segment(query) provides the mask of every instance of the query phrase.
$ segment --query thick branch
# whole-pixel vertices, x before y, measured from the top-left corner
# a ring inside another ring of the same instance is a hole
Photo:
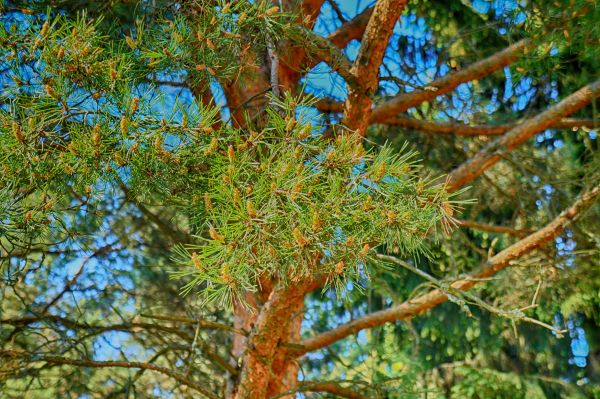
[[[362,37],[375,7],[369,7],[349,21],[344,24],[329,36],[328,39],[339,48],[343,48],[353,40],[357,40]]]
[[[461,123],[448,123],[422,120],[413,118],[406,116],[395,116],[380,123],[390,125],[421,131],[428,133],[453,135],[462,136],[491,136],[502,135],[519,125],[527,121],[522,121],[518,123],[503,124],[497,125],[469,125]],[[552,125],[552,128],[581,128],[579,127],[594,128],[600,126],[600,121],[591,119],[580,119],[564,118]],[[321,101],[317,105],[326,109],[335,109],[331,102]]]
[[[189,379],[182,375],[164,367],[159,366],[155,364],[139,362],[115,361],[103,361],[85,360],[71,359],[62,357],[50,356],[43,356],[39,357],[35,356],[30,360],[45,362],[49,364],[62,365],[71,365],[80,367],[99,368],[104,368],[108,367],[115,368],[130,368],[150,370],[160,373],[174,379],[180,383],[193,389],[210,399],[220,399],[217,395],[207,390],[201,385]]]
[[[524,237],[531,233],[531,231],[522,229],[517,229],[509,227],[492,225],[477,222],[466,220],[458,220],[457,222],[459,226],[479,230],[497,233],[506,234],[517,237]]]
[[[275,399],[291,393],[302,392],[323,392],[332,394],[338,397],[350,399],[368,399],[368,397],[354,390],[342,387],[339,383],[326,381],[321,382],[305,382],[299,385],[290,391],[285,392],[284,394],[275,396],[271,399]]]
[[[375,93],[378,86],[378,79],[379,69],[394,26],[405,7],[407,0],[379,0],[375,6],[364,33],[358,55],[350,72],[358,79],[359,88],[349,87],[348,96],[344,106],[344,118],[343,123],[363,136],[368,125],[372,102],[371,95]]]
[[[534,135],[552,126],[564,117],[569,115],[589,104],[592,100],[600,95],[600,80],[597,81],[582,88],[540,114],[515,127],[503,136],[486,146],[475,155],[454,170],[449,174],[447,187],[448,191],[454,191],[472,181],[502,158],[502,153],[513,149],[529,139]]]
[[[595,201],[600,194],[600,185],[582,194],[577,201],[546,226],[514,244],[492,257],[481,267],[473,272],[466,278],[454,282],[451,287],[457,290],[466,291],[482,280],[490,277],[507,267],[515,260],[550,242],[556,237],[574,220]],[[439,288],[428,293],[385,310],[375,312],[342,325],[334,329],[303,341],[294,352],[298,356],[325,347],[350,335],[356,334],[363,329],[375,327],[390,322],[394,322],[412,317],[422,313],[449,299]]]
[[[380,123],[426,101],[430,101],[443,94],[450,92],[463,83],[482,78],[516,61],[523,52],[527,44],[526,40],[522,40],[487,58],[474,63],[468,67],[435,80],[429,83],[425,89],[421,90],[416,90],[412,92],[400,94],[376,107],[372,112],[370,119],[370,123]]]

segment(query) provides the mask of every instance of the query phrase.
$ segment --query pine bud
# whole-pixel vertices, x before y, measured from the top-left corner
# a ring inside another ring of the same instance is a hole
[[[208,147],[205,149],[204,154],[207,156],[213,153],[217,150],[219,146],[219,142],[217,138],[215,137],[213,137]]]
[[[234,188],[233,196],[233,200],[234,204],[238,204],[240,201],[240,192],[238,188],[236,188],[238,187]]]
[[[345,245],[350,248],[354,247],[356,244],[356,240],[354,236],[349,236],[346,240]]]
[[[153,144],[154,148],[157,152],[161,152],[163,148],[162,149],[163,140],[162,142],[162,137],[159,135],[157,135],[155,139]]]
[[[215,45],[210,38],[207,38],[206,40],[206,44],[209,49],[213,50],[217,47]]]
[[[208,192],[205,192],[204,195],[204,204],[206,209],[208,210],[212,210],[213,208],[212,201]]]
[[[88,198],[91,195],[92,191],[92,187],[89,185],[88,184],[85,188],[85,193]]]
[[[200,256],[195,252],[194,251],[191,255],[191,260],[194,267],[201,272],[204,271],[204,268],[202,264]]]
[[[279,12],[279,8],[278,6],[274,6],[270,8],[265,12],[265,16],[267,16],[269,17]]]
[[[230,162],[233,162],[235,158],[235,153],[234,149],[232,145],[229,145],[228,148],[228,153],[227,151],[228,158]]]
[[[217,230],[211,227],[209,230],[209,236],[210,236],[212,240],[219,241],[224,241],[225,237],[217,232]]]
[[[139,99],[138,97],[134,97],[132,101],[131,109],[130,110],[131,114],[133,114],[138,110],[139,104]]]
[[[19,142],[23,143],[25,142],[25,138],[21,128],[19,124],[17,122],[13,122],[12,125],[12,127],[13,133],[15,137]]]
[[[58,60],[62,60],[64,57],[65,51],[63,47],[60,47],[57,53],[57,58]]]
[[[195,66],[195,69],[198,71],[202,71],[206,70],[206,65],[204,64],[199,64]]]
[[[331,149],[326,155],[326,161],[331,162],[334,158],[335,157],[335,153],[334,149]]]
[[[246,208],[248,216],[252,219],[253,219],[257,217],[257,213],[255,208],[253,204],[249,199],[246,204]]]
[[[312,228],[313,232],[317,232],[320,231],[324,224],[320,217],[318,212],[316,210],[313,212],[312,221]]]
[[[128,121],[126,117],[124,116],[123,116],[120,121],[120,128],[124,136],[125,135],[128,133]]]
[[[55,200],[54,199],[50,199],[49,201],[44,204],[43,208],[45,211],[49,211],[54,205],[55,204]]]
[[[114,64],[111,63],[109,70],[109,75],[112,81],[117,79],[117,72],[115,68]]]
[[[47,19],[42,26],[40,33],[41,36],[45,36],[48,33],[49,29],[49,22]]]
[[[389,224],[393,224],[395,221],[396,223],[397,215],[397,214],[391,210],[386,212],[387,222]]]
[[[289,132],[294,128],[296,121],[293,117],[286,117],[286,131]]]
[[[238,18],[237,22],[239,23],[237,24],[241,24],[247,19],[247,15],[244,11]]]
[[[235,282],[235,279],[231,276],[228,265],[227,264],[223,264],[221,272],[221,276],[224,283],[225,284],[229,286],[233,286]]]
[[[208,71],[210,75],[214,77],[217,74],[215,69],[211,67],[207,67],[207,71]]]
[[[201,42],[202,42],[204,38],[203,39],[203,35],[201,31],[197,31],[196,36],[198,41]]]
[[[385,175],[387,166],[385,162],[382,162],[377,168],[375,171],[374,175],[376,180],[377,181],[381,180],[384,176]]]
[[[345,262],[343,261],[339,261],[341,262],[336,263],[334,267],[334,270],[337,275],[341,275],[344,271],[345,267]]]
[[[187,114],[186,116],[185,113],[182,117],[182,120],[181,125],[183,129],[187,128],[188,122]]]
[[[126,44],[132,49],[136,49],[137,48],[137,44],[133,38],[127,35],[125,37]]]
[[[441,205],[443,211],[448,217],[452,217],[454,213],[454,208],[450,202],[444,201]]]
[[[297,227],[293,229],[292,234],[297,243],[300,248],[304,248],[308,245],[308,241],[306,239],[302,234],[300,230]]]
[[[217,23],[217,18],[214,16],[213,16],[210,22],[210,25],[213,26]]]
[[[365,244],[359,253],[360,257],[364,257],[363,258],[367,256],[370,250],[371,249],[369,244]]]
[[[27,222],[32,220],[33,216],[32,211],[27,211],[25,215],[25,221]]]
[[[46,84],[45,86],[44,84],[44,89],[47,95],[53,98],[56,98],[57,96],[56,92],[50,84]]]
[[[303,127],[298,134],[297,137],[298,140],[303,140],[310,136],[312,129],[312,127],[310,123],[303,126]]]
[[[223,14],[225,14],[229,12],[231,7],[231,3],[227,3],[222,9],[223,10],[221,10]]]
[[[139,146],[139,142],[136,141],[135,144],[134,142],[130,149],[130,153],[134,153],[138,150]]]

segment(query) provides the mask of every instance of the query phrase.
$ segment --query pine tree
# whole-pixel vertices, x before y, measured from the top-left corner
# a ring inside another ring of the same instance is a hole
[[[598,236],[599,162],[594,101],[600,95],[598,7],[590,0],[496,4],[493,12],[478,3],[382,0],[347,19],[344,2],[315,0],[235,2],[199,0],[182,2],[7,1],[2,5],[0,123],[0,256],[4,283],[0,315],[0,385],[7,397],[184,397],[271,398],[324,393],[345,398],[418,396],[425,392],[443,397],[532,397],[555,393],[597,395],[600,358],[592,353],[588,375],[565,367],[569,344],[583,341],[580,325],[598,326]],[[517,349],[523,336],[531,342],[513,370],[502,365],[509,352],[495,352],[493,344]],[[319,69],[332,79],[323,93],[311,86]],[[346,338],[357,334],[370,348],[357,348]],[[554,384],[568,375],[568,382],[542,390],[543,378]],[[597,351],[599,340],[592,333],[585,342]],[[99,348],[102,341],[118,349]],[[421,337],[430,343],[419,350]],[[329,36],[322,29],[337,27]]]

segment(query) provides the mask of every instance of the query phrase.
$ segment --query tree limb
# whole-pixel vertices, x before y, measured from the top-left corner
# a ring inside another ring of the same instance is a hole
[[[511,228],[511,227],[491,225],[467,220],[457,220],[457,224],[462,227],[471,228],[477,230],[479,230],[497,233],[506,234],[517,237],[524,237],[531,233],[531,230],[519,229]]]
[[[54,356],[41,356],[31,355],[31,361],[38,361],[56,365],[69,365],[81,367],[96,368],[131,368],[149,370],[154,371],[172,378],[180,383],[193,389],[210,399],[219,399],[219,396],[207,390],[201,385],[167,368],[159,366],[155,364],[139,362],[117,361],[101,361],[72,359]],[[1,351],[0,356],[10,356],[19,355],[12,351]]]
[[[408,93],[402,93],[387,101],[377,106],[373,111],[370,118],[370,123],[378,123],[384,121],[426,101],[430,101],[441,95],[449,92],[453,90],[461,84],[487,76],[491,74],[497,70],[509,65],[518,59],[524,51],[528,43],[526,40],[522,40],[501,51],[496,53],[465,68],[432,81],[423,90],[418,90]]]
[[[521,240],[488,259],[486,263],[463,279],[456,281],[450,286],[454,289],[464,291],[468,290],[482,280],[492,276],[510,265],[512,261],[537,249],[542,247],[559,235],[565,228],[593,203],[600,194],[600,186],[596,186],[579,197],[572,206],[565,210],[556,218],[543,228]],[[303,341],[294,350],[294,355],[299,356],[320,349],[346,337],[357,333],[361,330],[378,326],[386,323],[400,321],[420,314],[442,303],[449,298],[438,288],[428,293],[387,309],[369,314]]]
[[[523,121],[515,123],[494,125],[469,125],[461,123],[452,123],[429,121],[414,118],[406,116],[394,116],[380,123],[383,124],[397,126],[404,128],[421,131],[428,133],[453,135],[460,136],[491,136],[502,135],[519,125],[527,121]],[[553,128],[559,128],[563,129],[584,127],[589,128],[600,127],[600,121],[592,119],[581,119],[563,118],[551,126]],[[324,100],[318,102],[317,107],[322,107],[327,110],[328,108],[335,109],[332,103]]]
[[[366,28],[357,57],[352,67],[351,72],[360,84],[357,88],[350,86],[348,92],[348,97],[344,105],[344,115],[343,124],[363,135],[368,127],[371,110],[372,100],[371,96],[377,91],[379,70],[381,63],[395,24],[405,7],[407,0],[379,0],[375,6]]]
[[[600,95],[600,79],[570,95],[538,115],[517,126],[482,149],[472,157],[448,174],[447,188],[450,192],[454,191],[477,178],[482,173],[501,159],[503,152],[512,150],[536,134],[550,127],[564,117],[569,115],[589,104],[592,100]]]

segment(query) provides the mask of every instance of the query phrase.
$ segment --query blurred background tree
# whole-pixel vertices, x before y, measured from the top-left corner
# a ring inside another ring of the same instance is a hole
[[[0,393],[6,398],[287,397],[405,398],[600,398],[600,357],[599,172],[597,98],[600,93],[600,8],[591,0],[527,1],[340,0],[226,1],[29,1],[4,1],[0,8],[0,270]]]

